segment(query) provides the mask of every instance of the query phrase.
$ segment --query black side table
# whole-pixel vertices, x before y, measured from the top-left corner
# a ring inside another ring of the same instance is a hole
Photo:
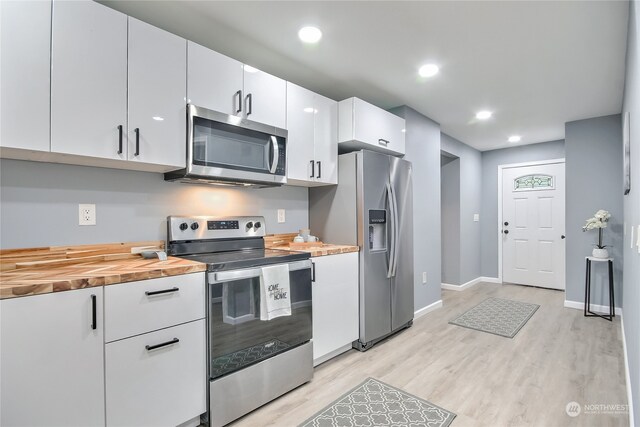
[[[612,321],[615,316],[615,308],[613,270],[613,258],[597,258],[588,256],[586,258],[585,300],[584,311],[584,317],[600,317],[607,320]],[[607,262],[609,279],[609,315],[604,315],[595,313],[590,310],[591,274],[592,262]]]

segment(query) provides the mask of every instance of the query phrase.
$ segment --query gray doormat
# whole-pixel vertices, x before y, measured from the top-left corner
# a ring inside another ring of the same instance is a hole
[[[360,426],[429,427],[445,427],[450,425],[456,415],[429,402],[372,378],[369,378],[342,396],[301,424],[299,427],[356,427]]]
[[[489,298],[449,322],[451,324],[506,337],[513,338],[532,316],[540,306],[536,304],[497,298]]]

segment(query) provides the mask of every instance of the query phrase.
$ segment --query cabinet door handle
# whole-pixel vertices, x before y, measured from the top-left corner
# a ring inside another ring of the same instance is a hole
[[[119,142],[117,154],[122,154],[123,152],[123,127],[122,125],[118,125],[119,138]]]
[[[317,161],[318,171],[318,173],[317,178],[321,178],[321,161]]]
[[[91,329],[96,330],[97,328],[97,296],[93,294],[91,296],[92,314],[92,318]]]
[[[237,99],[237,105],[236,114],[242,112],[242,90],[238,90],[236,93]]]
[[[247,117],[252,114],[252,95],[250,92],[246,97],[246,101],[247,111],[246,115]]]
[[[173,338],[172,340],[162,343],[154,345],[146,345],[145,347],[147,351],[151,351],[156,349],[175,344],[179,342],[179,338]]]
[[[316,281],[316,276],[315,263],[313,262],[311,262],[311,266],[312,266],[311,270],[312,278],[311,276],[311,281],[314,282]]]
[[[155,291],[145,291],[145,295],[150,296],[158,295],[162,294],[171,293],[179,291],[179,288],[177,287],[173,287],[173,288]]]
[[[314,178],[315,174],[315,162],[312,160],[310,160],[311,167],[311,171],[310,178]]]
[[[137,156],[139,156],[140,152],[140,132],[139,128],[135,128],[134,133],[135,131],[136,137],[136,147],[134,155]]]
[[[389,143],[389,141],[384,139],[379,139],[378,141],[380,145],[385,145],[386,147]]]

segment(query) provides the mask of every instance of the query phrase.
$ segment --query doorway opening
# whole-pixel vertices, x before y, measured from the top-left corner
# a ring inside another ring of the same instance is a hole
[[[456,286],[460,286],[460,188],[460,158],[445,151],[441,151],[441,282],[443,287]]]

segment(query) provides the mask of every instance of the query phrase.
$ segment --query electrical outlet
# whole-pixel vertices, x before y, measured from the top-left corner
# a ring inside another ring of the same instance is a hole
[[[280,223],[285,223],[285,209],[278,209],[277,212],[277,222]]]
[[[473,221],[475,222],[479,222],[479,213],[478,215],[477,213],[473,215]]]
[[[422,274],[422,283],[425,284],[427,283],[427,274],[428,273],[424,272]]]
[[[79,204],[79,226],[92,225],[96,225],[96,208],[95,204]]]

